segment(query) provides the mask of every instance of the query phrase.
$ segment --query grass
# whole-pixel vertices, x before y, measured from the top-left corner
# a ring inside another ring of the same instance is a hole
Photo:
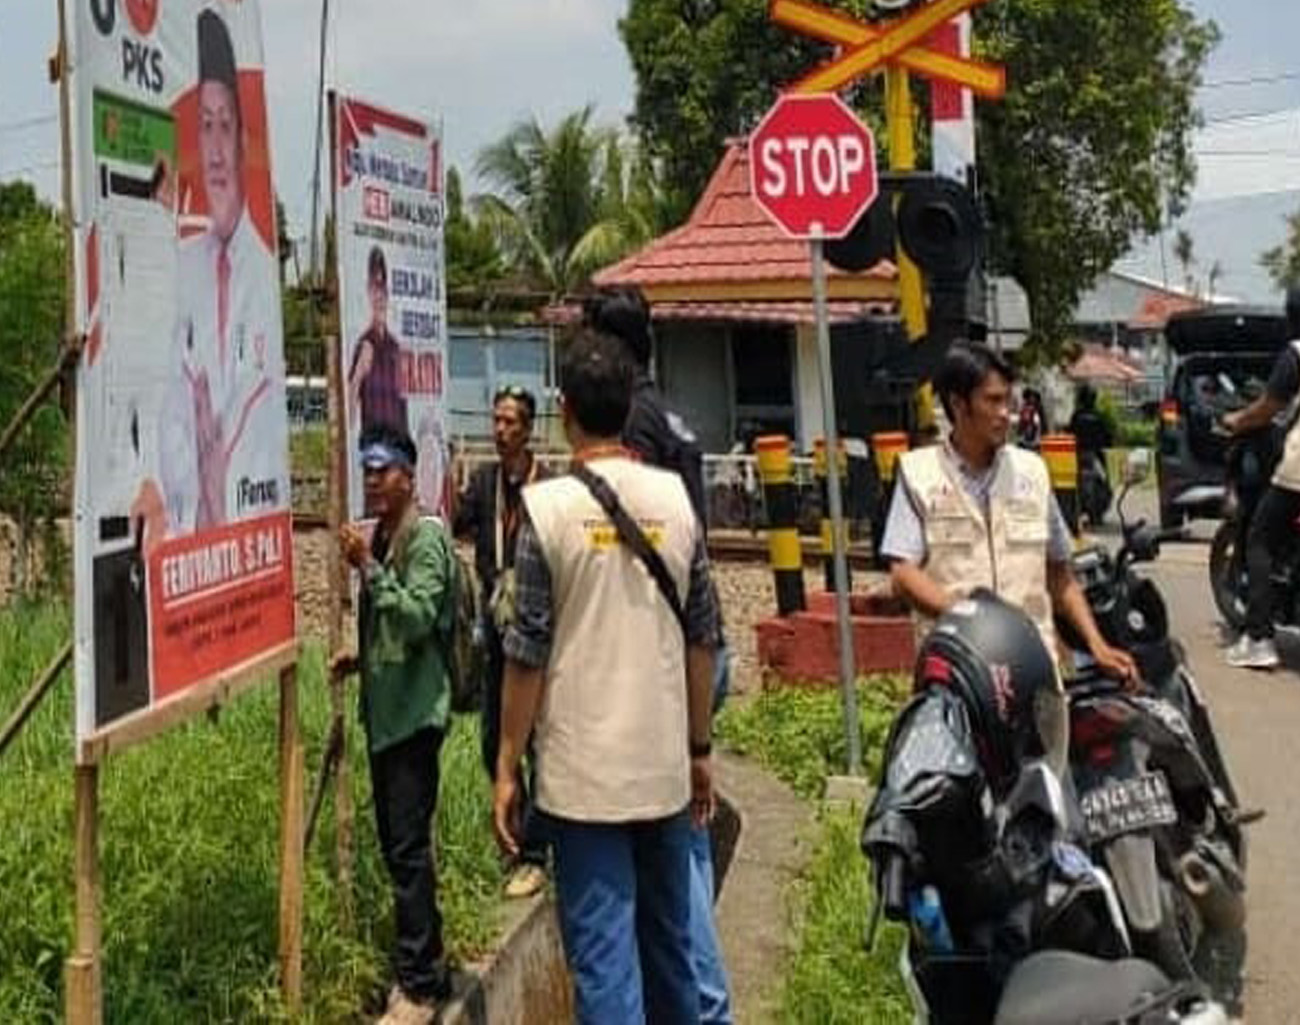
[[[259,687],[223,712],[218,724],[197,721],[110,760],[101,770],[100,828],[105,1011],[109,1023],[284,1021],[276,981],[278,804],[276,687]],[[0,1021],[42,1023],[62,1020],[62,966],[72,935],[72,704],[70,680],[65,677],[0,763]],[[356,833],[355,929],[349,934],[340,931],[333,869],[334,819],[328,801],[307,864],[304,937],[305,1021],[326,1023],[359,1021],[361,1008],[383,993],[392,928],[387,879],[378,854],[362,740],[354,720],[350,746]],[[462,959],[485,950],[495,931],[499,869],[489,827],[487,782],[479,763],[476,727],[458,722],[443,751],[438,831],[440,898],[451,952]],[[57,606],[0,612],[0,716],[5,714],[68,632],[67,614]],[[322,656],[309,650],[300,671],[300,705],[309,776],[319,764],[329,713]]]
[[[868,949],[864,938],[874,898],[868,863],[858,847],[859,816],[826,810],[821,817],[819,834],[808,869],[793,891],[798,943],[783,980],[779,1008],[779,1020],[787,1025],[890,1025],[911,1020],[911,1008],[898,972],[899,955],[904,933],[899,927],[881,925],[873,949]]]
[[[865,946],[865,932],[875,898],[868,863],[859,848],[860,813],[821,809],[810,863],[789,894],[794,937],[793,952],[780,984],[779,1020],[790,1025],[857,1025],[906,1021],[912,1013],[897,970],[902,930],[882,925],[872,951]],[[805,798],[820,798],[826,775],[844,771],[846,745],[839,692],[785,688],[765,691],[758,697],[731,705],[718,720],[718,736],[729,749],[757,760]],[[869,778],[876,778],[890,724],[908,689],[903,677],[876,677],[859,683],[858,694],[864,761]]]
[[[786,687],[767,690],[753,700],[732,702],[719,716],[716,735],[732,752],[756,759],[805,798],[820,798],[827,775],[845,772],[847,745],[839,691]],[[869,779],[878,776],[880,758],[892,719],[908,691],[909,682],[901,676],[879,676],[860,681],[857,690],[864,767]]]

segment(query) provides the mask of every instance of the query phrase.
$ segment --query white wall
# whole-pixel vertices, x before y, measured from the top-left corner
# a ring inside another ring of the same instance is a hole
[[[824,434],[824,417],[818,364],[815,326],[810,324],[801,324],[796,329],[794,371],[797,433],[796,446],[799,452],[811,452],[816,439]]]

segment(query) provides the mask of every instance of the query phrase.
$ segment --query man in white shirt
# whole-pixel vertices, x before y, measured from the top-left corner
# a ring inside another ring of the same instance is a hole
[[[198,17],[199,88],[199,155],[210,224],[207,232],[181,243],[177,272],[177,314],[170,376],[159,425],[159,482],[146,481],[136,504],[136,513],[146,517],[146,547],[169,535],[183,534],[281,510],[288,506],[287,441],[281,323],[276,262],[253,224],[247,203],[246,138],[233,45],[223,20],[212,10],[204,10]]]

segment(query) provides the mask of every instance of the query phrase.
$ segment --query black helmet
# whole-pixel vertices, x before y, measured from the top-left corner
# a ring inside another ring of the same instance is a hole
[[[944,614],[920,647],[915,675],[916,691],[936,686],[950,687],[965,707],[988,781],[997,791],[1010,782],[1021,759],[1044,755],[1046,746],[1039,729],[1039,705],[1056,687],[1056,667],[1037,627],[1025,613],[982,588]]]

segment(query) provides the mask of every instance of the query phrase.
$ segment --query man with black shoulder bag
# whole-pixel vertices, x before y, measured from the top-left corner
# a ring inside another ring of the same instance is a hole
[[[481,719],[481,755],[489,778],[494,778],[499,749],[502,682],[504,670],[502,641],[514,610],[514,567],[516,542],[523,511],[522,488],[547,477],[545,469],[530,447],[537,402],[531,392],[519,386],[500,387],[493,398],[493,430],[497,459],[477,468],[458,497],[453,518],[455,536],[473,538],[481,604],[475,641],[482,647],[483,679]],[[505,885],[506,897],[526,898],[544,887],[547,849],[531,813],[531,794],[536,790],[531,772],[526,779],[521,771],[518,782],[524,838]]]
[[[499,842],[509,853],[518,850],[517,768],[530,732],[537,752],[537,806],[544,815],[553,852],[560,923],[581,1023],[660,1021],[698,1023],[702,1015],[690,949],[690,825],[707,823],[713,812],[710,725],[717,618],[700,524],[678,475],[639,463],[619,442],[632,397],[633,367],[618,339],[588,330],[568,344],[561,370],[564,427],[574,453],[575,472],[524,489],[525,514],[516,549],[514,618],[506,633],[501,746],[497,769],[493,817]]]

